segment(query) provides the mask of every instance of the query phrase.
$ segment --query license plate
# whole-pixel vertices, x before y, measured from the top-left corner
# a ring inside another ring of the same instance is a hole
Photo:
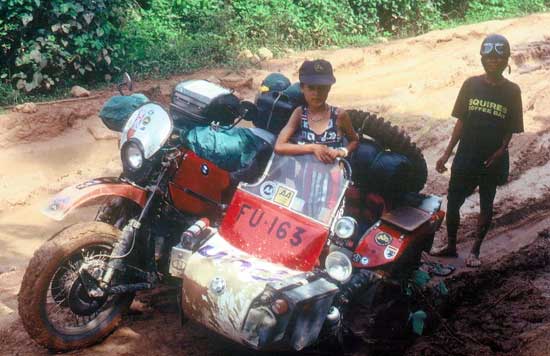
[[[250,230],[254,230],[254,234],[258,237],[266,236],[281,240],[288,240],[291,246],[297,247],[303,242],[305,234],[307,230],[293,221],[287,221],[283,216],[274,216],[259,208],[254,208],[247,204],[243,204],[240,209],[239,213],[236,220],[236,225],[242,229]]]

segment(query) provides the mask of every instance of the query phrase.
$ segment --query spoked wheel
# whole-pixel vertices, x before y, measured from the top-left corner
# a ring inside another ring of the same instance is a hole
[[[95,298],[90,296],[82,282],[78,272],[82,265],[86,263],[86,270],[95,278],[102,272],[106,260],[112,249],[113,244],[120,235],[120,230],[99,221],[74,225],[64,230],[37,250],[27,267],[19,295],[19,314],[29,335],[42,346],[59,351],[64,351],[88,346],[97,343],[115,329],[121,319],[121,313],[132,301],[134,295],[112,295]]]

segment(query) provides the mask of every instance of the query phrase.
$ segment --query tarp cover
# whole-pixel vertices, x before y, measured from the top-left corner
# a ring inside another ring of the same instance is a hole
[[[396,197],[403,193],[410,191],[408,184],[412,173],[412,165],[410,161],[406,156],[396,153],[390,151],[386,151],[374,141],[362,141],[357,150],[352,157],[352,164],[354,175],[354,180],[358,187],[365,189],[368,191],[379,193],[387,197]]]
[[[181,139],[184,145],[193,151],[199,156],[212,162],[221,168],[231,172],[245,168],[251,165],[257,153],[266,143],[266,141],[254,134],[252,129],[236,127],[230,129],[222,128],[215,129],[210,126],[197,126],[186,131],[182,131]]]
[[[150,100],[143,94],[136,93],[129,96],[113,96],[104,104],[99,114],[99,115],[103,122],[109,129],[120,132],[122,131],[127,120],[136,109],[143,104]]]

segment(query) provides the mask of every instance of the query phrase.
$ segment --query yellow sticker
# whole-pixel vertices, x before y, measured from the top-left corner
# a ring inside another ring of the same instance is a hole
[[[286,207],[290,206],[296,194],[296,191],[287,187],[280,185],[279,185],[275,194],[274,201],[275,202],[282,205]]]

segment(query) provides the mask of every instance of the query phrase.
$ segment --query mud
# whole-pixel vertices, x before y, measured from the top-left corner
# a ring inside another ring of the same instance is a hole
[[[447,310],[440,314],[442,318],[437,329],[433,330],[431,335],[420,339],[406,354],[407,356],[420,355],[426,356],[451,355],[547,355],[550,344],[547,333],[550,329],[550,233],[546,230],[540,233],[538,239],[532,244],[488,267],[478,271],[463,273],[446,281],[450,293]]]
[[[450,112],[459,89],[465,79],[482,71],[478,53],[481,40],[488,33],[503,33],[512,43],[511,73],[505,75],[522,88],[525,133],[514,135],[510,144],[511,172],[509,182],[497,190],[493,227],[481,249],[484,268],[478,271],[465,269],[463,260],[475,235],[479,199],[476,193],[468,198],[461,211],[463,222],[458,240],[461,258],[447,261],[456,265],[460,271],[449,283],[452,303],[444,315],[446,321],[428,335],[418,339],[409,351],[409,355],[547,355],[550,344],[550,323],[547,300],[550,293],[550,271],[548,267],[548,229],[550,225],[550,68],[550,14],[535,14],[527,17],[469,25],[368,47],[298,53],[263,63],[256,68],[239,71],[212,69],[162,80],[136,83],[135,89],[166,105],[175,85],[182,80],[201,78],[231,86],[239,97],[253,100],[262,79],[271,71],[279,71],[297,81],[297,68],[304,59],[325,58],[333,63],[337,80],[329,96],[330,104],[377,113],[403,128],[422,150],[428,165],[428,181],[423,192],[445,196],[450,173],[435,173],[435,163],[445,149],[454,124]],[[39,213],[47,198],[65,187],[91,178],[118,175],[120,168],[117,134],[105,129],[97,115],[104,101],[117,93],[115,86],[93,93],[90,99],[39,105],[37,113],[27,114],[5,111],[0,114],[0,294],[0,355],[48,355],[47,351],[35,345],[24,330],[17,314],[17,295],[24,270],[35,249],[53,233],[74,222],[91,219],[96,211],[90,207],[62,222],[49,221]],[[173,291],[166,290],[140,296],[120,328],[99,345],[70,353],[77,355],[107,354],[114,355],[200,355],[253,354],[191,322],[180,325]],[[436,235],[436,246],[445,243],[445,226]],[[333,354],[327,349],[305,350],[304,354]],[[536,241],[536,232],[544,230],[541,237]]]

